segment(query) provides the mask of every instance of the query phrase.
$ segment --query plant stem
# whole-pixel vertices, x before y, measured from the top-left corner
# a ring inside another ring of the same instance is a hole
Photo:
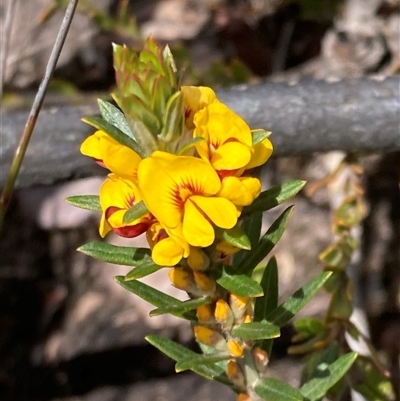
[[[44,100],[48,85],[54,71],[72,21],[75,10],[79,0],[70,0],[54,45],[46,67],[45,75],[40,85],[30,112],[18,146],[15,153],[0,199],[0,234],[3,227],[5,214],[12,195],[16,180],[24,157],[34,128]]]

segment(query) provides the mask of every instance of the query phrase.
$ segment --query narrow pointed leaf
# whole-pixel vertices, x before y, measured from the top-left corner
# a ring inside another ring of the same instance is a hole
[[[261,297],[255,299],[254,310],[254,321],[257,322],[261,321],[278,306],[278,268],[276,258],[272,257],[269,261],[265,269],[260,283],[263,289],[264,295]],[[271,339],[267,339],[259,342],[258,346],[270,355],[272,350],[273,340]]]
[[[155,272],[162,268],[162,267],[154,263],[150,257],[149,260],[146,260],[137,264],[135,268],[130,271],[125,277],[126,281],[139,279]]]
[[[280,327],[281,327],[287,323],[312,299],[315,294],[324,284],[332,274],[332,272],[323,272],[311,280],[298,290],[282,304],[268,315],[266,319]]]
[[[261,232],[262,224],[262,213],[255,213],[245,217],[242,222],[241,227],[246,234],[250,241],[251,249],[254,249],[259,241]],[[233,256],[233,266],[238,266],[248,257],[249,253],[245,251],[240,251]]]
[[[261,142],[270,136],[272,132],[270,131],[266,131],[262,129],[252,130],[252,141],[253,141],[252,145],[254,146]]]
[[[130,115],[126,116],[128,124],[136,139],[139,145],[142,150],[142,157],[149,157],[152,153],[158,149],[158,144],[155,138],[149,130],[144,123],[137,118]]]
[[[143,150],[137,142],[132,138],[127,135],[119,129],[108,122],[102,118],[93,116],[91,117],[85,117],[81,120],[97,129],[102,131],[109,135],[114,139],[121,144],[126,146],[137,152],[140,156],[144,157],[145,155]]]
[[[178,304],[164,307],[160,307],[150,312],[150,316],[156,316],[168,313],[172,314],[177,313],[184,314],[184,313],[195,309],[200,306],[209,304],[213,301],[209,296],[204,298],[192,299],[185,301],[183,301]]]
[[[347,372],[355,361],[358,355],[356,352],[351,352],[342,356],[334,362],[330,364],[320,364],[310,380],[305,383],[300,389],[301,394],[309,401],[317,401],[326,394],[328,390],[338,382]]]
[[[135,266],[139,263],[151,260],[150,254],[150,250],[146,248],[122,247],[109,244],[104,242],[97,241],[93,241],[79,247],[77,250],[87,255],[106,262],[120,265]]]
[[[250,275],[254,269],[269,253],[274,247],[281,237],[286,227],[289,218],[293,209],[293,205],[284,211],[273,223],[267,231],[260,240],[256,247],[252,251],[250,255],[243,262],[240,266],[237,266],[238,273]]]
[[[176,372],[179,372],[187,370],[191,370],[195,369],[198,365],[213,365],[218,362],[227,360],[232,359],[231,355],[227,353],[217,353],[213,354],[196,354],[190,357],[180,360],[176,363],[175,368]]]
[[[100,99],[98,99],[98,103],[100,112],[104,120],[105,120],[109,123],[117,128],[129,137],[134,138],[124,115],[119,108],[108,102]]]
[[[362,382],[356,378],[352,382],[352,387],[368,401],[395,401],[396,399],[393,387],[389,377],[385,376],[374,364],[368,357],[359,356],[355,362],[357,371],[359,371],[363,378]]]
[[[274,187],[263,192],[259,196],[251,205],[245,207],[242,212],[241,216],[242,218],[248,215],[258,212],[262,212],[270,209],[282,203],[296,195],[304,186],[306,183],[306,181],[297,180],[293,180],[283,184],[279,186]]]
[[[240,324],[236,326],[232,329],[232,334],[237,337],[243,340],[260,340],[267,339],[276,338],[280,336],[280,331],[279,327],[271,323],[266,321],[260,322],[253,322]]]
[[[72,205],[76,207],[88,210],[100,212],[102,211],[99,200],[99,196],[97,195],[80,195],[78,196],[72,196],[67,198],[66,201],[67,202]]]
[[[175,361],[180,361],[198,354],[169,339],[154,335],[146,335],[146,340],[155,347]],[[192,371],[208,379],[217,381],[225,384],[229,386],[233,386],[229,380],[224,372],[224,369],[216,365],[198,365],[200,366],[193,367]]]
[[[251,244],[249,239],[242,229],[238,226],[236,226],[231,229],[227,230],[224,230],[222,234],[222,238],[229,243],[238,248],[245,250],[250,250],[251,248]]]
[[[131,222],[144,216],[149,213],[149,211],[143,201],[141,201],[129,208],[125,213],[123,219],[123,223],[127,224]]]
[[[304,401],[304,398],[300,391],[287,383],[277,379],[273,378],[266,378],[257,382],[255,388],[255,392],[261,397],[266,400],[271,401]]]
[[[142,122],[149,131],[154,138],[159,134],[161,127],[161,123],[151,109],[149,105],[145,103],[142,99],[135,95],[131,94],[118,99],[118,103],[121,104],[121,107],[125,114],[130,117]],[[133,131],[136,141],[140,143],[139,133],[134,131]],[[113,95],[117,98],[117,94]]]
[[[150,286],[137,280],[126,281],[124,276],[116,276],[115,279],[120,285],[129,291],[137,295],[146,301],[153,305],[157,307],[164,307],[178,305],[181,301],[162,292],[157,290]]]
[[[165,112],[164,116],[163,127],[160,135],[167,143],[173,140],[180,138],[182,134],[184,122],[183,118],[184,114],[183,105],[183,94],[180,90],[171,96],[167,103]]]
[[[260,283],[264,293],[263,297],[256,298],[255,302],[254,311],[254,321],[262,321],[265,317],[278,307],[278,269],[276,259],[274,256],[269,261],[265,269]]]
[[[230,292],[237,295],[242,296],[254,297],[261,296],[263,293],[262,288],[259,283],[252,279],[246,275],[240,274],[232,268],[225,267],[219,272],[220,276],[216,279],[217,283]]]

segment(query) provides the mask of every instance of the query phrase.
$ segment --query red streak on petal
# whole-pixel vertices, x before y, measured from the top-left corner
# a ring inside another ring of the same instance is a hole
[[[105,164],[104,164],[103,160],[95,159],[95,162],[99,165],[104,168],[106,168]]]
[[[235,170],[218,170],[217,172],[220,178],[222,179],[226,177],[234,176],[238,169],[233,169]]]
[[[239,142],[240,144],[240,142],[237,138],[231,137],[227,139],[224,143],[225,145],[225,143],[234,142]]]
[[[114,206],[110,206],[112,207],[107,208],[105,212],[105,218],[108,222],[108,220],[111,216],[113,214],[117,211],[121,210],[122,209]]]
[[[186,121],[189,117],[191,113],[191,109],[188,107],[186,107],[184,113],[185,119]]]
[[[122,227],[118,228],[113,228],[113,231],[118,235],[122,237],[128,238],[132,238],[142,234],[143,233],[150,227],[151,223],[149,222],[143,222],[135,225]]]

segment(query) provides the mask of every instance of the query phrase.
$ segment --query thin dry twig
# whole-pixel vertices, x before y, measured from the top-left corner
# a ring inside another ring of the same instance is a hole
[[[5,213],[12,195],[16,180],[33,131],[44,100],[48,85],[57,64],[58,59],[62,49],[70,26],[79,0],[70,0],[67,8],[54,45],[47,64],[45,74],[37,93],[23,132],[18,146],[15,153],[12,164],[3,189],[0,199],[0,233],[2,230]]]

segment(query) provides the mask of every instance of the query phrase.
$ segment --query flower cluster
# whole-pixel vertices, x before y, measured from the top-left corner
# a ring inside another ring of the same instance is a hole
[[[184,116],[185,128],[182,138],[187,138],[187,143],[180,141],[180,147],[190,154],[175,154],[160,150],[156,150],[144,159],[132,149],[118,142],[102,130],[97,131],[83,142],[80,152],[93,158],[110,172],[100,191],[100,203],[102,211],[100,234],[103,238],[110,230],[121,236],[131,238],[146,232],[154,262],[163,266],[175,266],[184,260],[194,271],[208,267],[210,254],[219,257],[235,252],[235,248],[224,242],[221,237],[221,230],[231,229],[236,226],[243,207],[251,204],[261,191],[260,181],[250,175],[252,169],[265,163],[272,153],[271,141],[264,136],[254,145],[258,131],[252,132],[244,120],[219,100],[211,89],[206,87],[182,86],[183,102],[182,112]],[[148,212],[131,221],[126,222],[123,215],[142,200]]]
[[[121,237],[132,238],[145,233],[151,250],[151,262],[161,267],[171,267],[169,276],[174,286],[187,292],[191,298],[203,302],[196,306],[194,333],[198,341],[223,353],[228,361],[226,374],[244,398],[246,394],[246,381],[236,358],[243,358],[246,346],[254,360],[265,359],[263,351],[256,347],[252,348],[242,340],[230,334],[234,325],[251,322],[253,316],[251,297],[229,292],[218,284],[213,274],[231,262],[229,257],[241,249],[250,249],[250,242],[241,227],[240,217],[245,207],[251,205],[261,192],[261,182],[251,174],[255,168],[265,163],[271,155],[273,148],[268,137],[270,133],[263,130],[251,130],[245,121],[218,98],[211,88],[198,86],[181,86],[177,81],[175,65],[167,47],[162,52],[153,40],[149,39],[141,53],[136,55],[126,47],[114,45],[114,66],[116,70],[117,88],[113,97],[118,106],[99,100],[102,118],[95,117],[83,119],[98,130],[83,142],[80,152],[94,159],[100,165],[110,171],[101,188],[98,202],[102,213],[99,231],[102,238],[112,231]]]

